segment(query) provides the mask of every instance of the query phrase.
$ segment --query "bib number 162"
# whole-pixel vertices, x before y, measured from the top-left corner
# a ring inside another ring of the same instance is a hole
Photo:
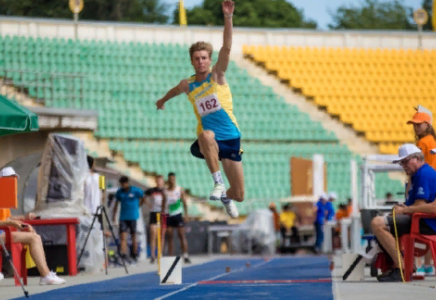
[[[197,110],[200,116],[204,116],[215,112],[220,110],[221,108],[220,102],[219,102],[216,94],[212,94],[200,99],[197,99],[196,102]]]
[[[212,100],[208,100],[202,103],[200,103],[200,107],[202,108],[202,112],[206,112],[215,108],[218,108],[217,101],[216,99],[210,99]]]

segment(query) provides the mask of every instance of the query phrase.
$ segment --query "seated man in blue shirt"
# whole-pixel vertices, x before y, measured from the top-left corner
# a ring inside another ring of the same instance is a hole
[[[406,193],[406,200],[405,204],[396,205],[395,208],[397,233],[399,237],[410,232],[411,228],[411,218],[410,214],[417,212],[436,214],[436,172],[432,167],[425,163],[423,153],[414,144],[405,144],[399,148],[399,157],[392,163],[399,163],[403,168],[405,172],[411,179],[411,184],[409,189]],[[393,220],[393,216],[378,216],[373,219],[371,223],[372,230],[381,245],[390,256],[394,262],[394,266],[391,272],[378,276],[379,282],[391,282],[402,281],[401,274],[399,268],[399,260],[395,243],[395,230]],[[421,219],[420,226],[420,233],[427,235],[436,235],[436,219]]]
[[[126,258],[128,253],[128,247],[127,243],[128,239],[128,231],[130,232],[133,248],[132,258],[136,261],[138,254],[138,245],[136,237],[137,219],[138,221],[140,207],[144,201],[144,195],[142,190],[129,184],[129,180],[127,176],[122,176],[119,181],[121,187],[120,187],[116,193],[116,201],[113,213],[113,222],[115,222],[116,215],[118,207],[118,203],[121,203],[121,206],[119,222],[119,228],[121,244],[121,252],[124,258]]]

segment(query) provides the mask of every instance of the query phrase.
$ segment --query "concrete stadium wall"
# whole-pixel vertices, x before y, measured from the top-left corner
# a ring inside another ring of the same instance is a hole
[[[45,146],[50,131],[39,131],[38,132],[34,132],[11,135],[0,137],[0,147],[1,151],[0,160],[0,169],[11,162],[16,160],[19,158],[28,156],[32,154],[41,153]]]
[[[418,45],[418,36],[417,32],[393,31],[329,31],[286,29],[267,29],[235,28],[233,41],[235,52],[241,52],[243,45],[307,46],[328,47],[382,48],[405,48],[416,49]],[[216,50],[222,45],[222,27],[192,26],[184,27],[165,25],[149,25],[108,22],[79,22],[78,31],[78,39],[97,40],[120,41],[133,41],[142,42],[190,44],[196,41],[202,40],[211,42]],[[39,37],[60,38],[74,38],[75,27],[72,21],[62,20],[4,17],[0,17],[0,35],[15,35]],[[422,46],[427,49],[436,49],[436,33],[424,33],[422,39]]]

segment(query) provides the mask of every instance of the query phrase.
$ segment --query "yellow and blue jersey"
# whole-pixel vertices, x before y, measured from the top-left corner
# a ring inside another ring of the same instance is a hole
[[[210,130],[214,132],[216,141],[225,140],[230,140],[239,138],[241,135],[235,116],[233,114],[233,107],[231,91],[228,83],[221,85],[214,81],[210,73],[205,80],[198,82],[195,79],[195,75],[190,77],[188,80],[189,84],[189,91],[188,98],[193,106],[198,121],[197,134],[198,135],[205,130]]]

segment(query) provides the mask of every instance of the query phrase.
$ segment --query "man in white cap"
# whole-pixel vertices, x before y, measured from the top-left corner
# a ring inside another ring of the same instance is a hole
[[[395,206],[396,222],[397,232],[399,237],[410,232],[411,228],[411,214],[416,212],[436,214],[436,171],[424,161],[424,154],[413,144],[404,144],[399,149],[399,156],[392,163],[399,163],[403,168],[405,172],[411,179],[411,184],[409,189],[406,193],[406,203]],[[377,277],[380,282],[391,282],[402,281],[401,274],[399,268],[399,260],[395,243],[395,229],[392,215],[387,216],[378,216],[373,219],[371,223],[371,227],[373,232],[376,236],[379,243],[390,256],[393,260],[394,265],[392,271]],[[436,219],[422,219],[419,226],[420,234],[431,235],[436,235]]]
[[[324,223],[326,218],[327,210],[328,195],[324,192],[320,195],[320,198],[316,204],[315,205],[316,217],[314,225],[315,229],[316,237],[315,248],[315,252],[320,253],[321,253],[321,250],[323,242],[324,237],[323,226]]]

